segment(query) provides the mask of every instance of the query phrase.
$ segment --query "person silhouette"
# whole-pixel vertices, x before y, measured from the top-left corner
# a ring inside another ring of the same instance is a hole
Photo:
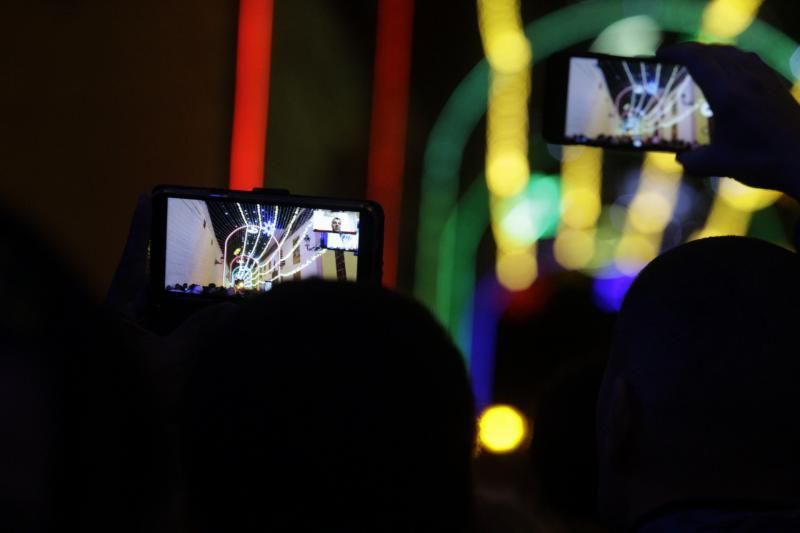
[[[349,531],[469,531],[472,525],[471,459],[474,445],[474,416],[470,389],[462,359],[446,333],[421,305],[382,288],[319,280],[283,283],[264,295],[243,303],[225,322],[219,322],[197,355],[188,382],[182,421],[182,438],[190,529],[201,532],[282,530]]]

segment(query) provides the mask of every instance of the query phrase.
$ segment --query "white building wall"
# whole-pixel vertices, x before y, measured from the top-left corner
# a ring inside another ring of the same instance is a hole
[[[602,134],[611,135],[618,134],[621,120],[612,100],[604,77],[595,59],[573,59],[570,63],[567,102],[567,114],[565,126],[565,136],[584,135],[591,137],[595,137]]]
[[[199,200],[169,198],[168,203],[167,236],[165,279],[166,286],[185,283],[191,284],[206,285],[211,283],[222,285],[223,267],[221,262],[222,250],[214,233],[206,202]]]

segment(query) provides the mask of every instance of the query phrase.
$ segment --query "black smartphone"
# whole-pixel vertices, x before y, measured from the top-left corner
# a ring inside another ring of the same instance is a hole
[[[551,144],[578,144],[620,149],[676,152],[709,144],[713,127],[713,113],[701,90],[694,81],[685,66],[661,61],[654,58],[622,57],[599,54],[557,55],[547,65],[545,88],[544,138]]]
[[[153,225],[150,254],[150,271],[153,293],[157,302],[187,300],[196,302],[244,297],[269,291],[275,285],[286,281],[319,278],[380,285],[382,273],[383,215],[380,205],[369,201],[296,196],[268,190],[248,192],[168,186],[160,186],[153,190]]]

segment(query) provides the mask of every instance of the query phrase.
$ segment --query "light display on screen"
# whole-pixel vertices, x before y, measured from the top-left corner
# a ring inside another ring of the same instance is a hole
[[[165,277],[165,289],[170,292],[211,295],[233,295],[268,291],[274,284],[289,280],[313,278],[356,280],[359,229],[359,216],[358,212],[322,210],[293,206],[282,206],[226,200],[207,200],[170,198],[168,202]]]
[[[710,119],[713,114],[701,91],[683,66],[630,59],[621,61],[616,59],[577,57],[570,60],[565,130],[565,137],[572,143],[629,146],[640,148],[678,150],[696,147],[710,143]]]

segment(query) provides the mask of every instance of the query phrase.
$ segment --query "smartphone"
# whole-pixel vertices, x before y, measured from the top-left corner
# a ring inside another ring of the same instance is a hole
[[[598,54],[555,56],[548,65],[545,91],[544,136],[550,144],[578,144],[620,149],[676,152],[710,144],[713,126],[713,113],[701,90],[694,81],[685,66],[661,61],[654,58],[622,57]]]
[[[383,217],[380,205],[369,201],[297,196],[263,190],[248,192],[168,186],[160,186],[153,190],[153,226],[150,251],[150,273],[155,301],[183,300],[204,301],[244,297],[266,292],[279,283],[314,278],[380,284],[382,273]]]

